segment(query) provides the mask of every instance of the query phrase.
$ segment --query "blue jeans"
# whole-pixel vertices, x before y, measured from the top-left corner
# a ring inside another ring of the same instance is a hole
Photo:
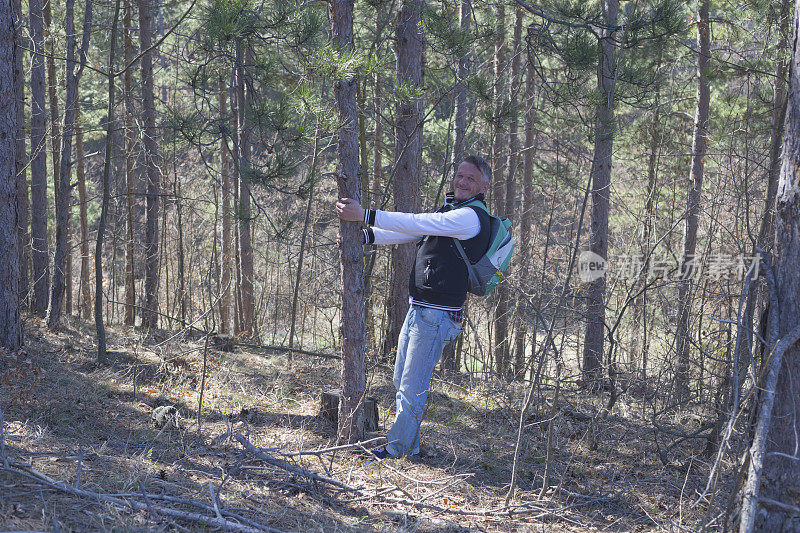
[[[453,321],[449,312],[420,306],[412,305],[409,309],[399,336],[393,382],[396,390],[396,414],[394,422],[387,436],[387,451],[393,456],[418,454],[419,450],[420,427],[434,367],[441,357],[444,347],[456,337],[462,330],[461,324]]]

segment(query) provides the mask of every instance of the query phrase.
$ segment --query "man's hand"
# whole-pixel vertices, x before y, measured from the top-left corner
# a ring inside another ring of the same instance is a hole
[[[357,222],[363,221],[365,214],[365,210],[362,208],[357,200],[346,198],[341,198],[336,204],[337,215],[341,220]]]

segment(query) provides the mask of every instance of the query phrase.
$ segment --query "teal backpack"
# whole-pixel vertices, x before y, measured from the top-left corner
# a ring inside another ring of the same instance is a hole
[[[468,292],[481,296],[485,296],[491,293],[494,289],[504,278],[504,273],[508,267],[516,243],[510,233],[511,221],[506,218],[502,219],[489,214],[483,202],[475,200],[464,205],[478,207],[485,211],[490,217],[490,231],[489,246],[485,254],[475,263],[471,263],[458,239],[453,239],[457,249],[467,266],[469,277]]]

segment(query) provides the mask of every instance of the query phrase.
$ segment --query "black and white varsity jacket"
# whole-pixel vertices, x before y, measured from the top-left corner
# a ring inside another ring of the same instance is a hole
[[[460,310],[466,298],[468,281],[467,268],[455,246],[454,239],[459,239],[469,259],[474,263],[485,253],[489,244],[490,217],[482,208],[464,205],[474,200],[484,201],[484,196],[480,194],[466,201],[454,203],[452,194],[448,192],[445,204],[434,213],[415,214],[365,209],[365,223],[372,226],[364,230],[366,244],[396,244],[417,242],[417,251],[409,282],[410,300],[412,304],[450,311]]]

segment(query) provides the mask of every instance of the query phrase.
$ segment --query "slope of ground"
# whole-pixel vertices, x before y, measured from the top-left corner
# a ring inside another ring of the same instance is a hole
[[[598,400],[579,389],[562,391],[555,411],[551,399],[539,398],[526,418],[518,466],[518,490],[506,506],[523,392],[521,386],[451,377],[434,380],[424,427],[422,458],[376,461],[359,448],[335,449],[335,426],[318,414],[320,392],[337,387],[338,361],[299,354],[290,362],[286,354],[238,348],[232,354],[205,347],[205,339],[175,339],[160,345],[166,336],[143,338],[140,331],[119,328],[109,330],[110,366],[97,366],[94,361],[94,337],[88,324],[75,323],[55,334],[29,319],[25,352],[15,358],[5,355],[0,361],[3,436],[7,466],[0,461],[0,529],[79,531],[111,530],[442,531],[642,531],[693,528],[714,518],[702,508],[688,509],[704,486],[709,466],[700,453],[705,442],[690,438],[669,449],[668,465],[664,467],[664,442],[658,442],[643,406],[627,395],[619,401],[613,415],[595,416]],[[392,419],[394,394],[388,369],[378,366],[369,371],[370,394],[378,400],[382,428],[369,437],[379,439]],[[155,407],[174,404],[180,413],[178,427],[157,428],[151,419]],[[196,412],[203,389],[202,426],[198,429]],[[689,418],[675,433],[696,431]],[[541,489],[547,467],[547,488]]]

